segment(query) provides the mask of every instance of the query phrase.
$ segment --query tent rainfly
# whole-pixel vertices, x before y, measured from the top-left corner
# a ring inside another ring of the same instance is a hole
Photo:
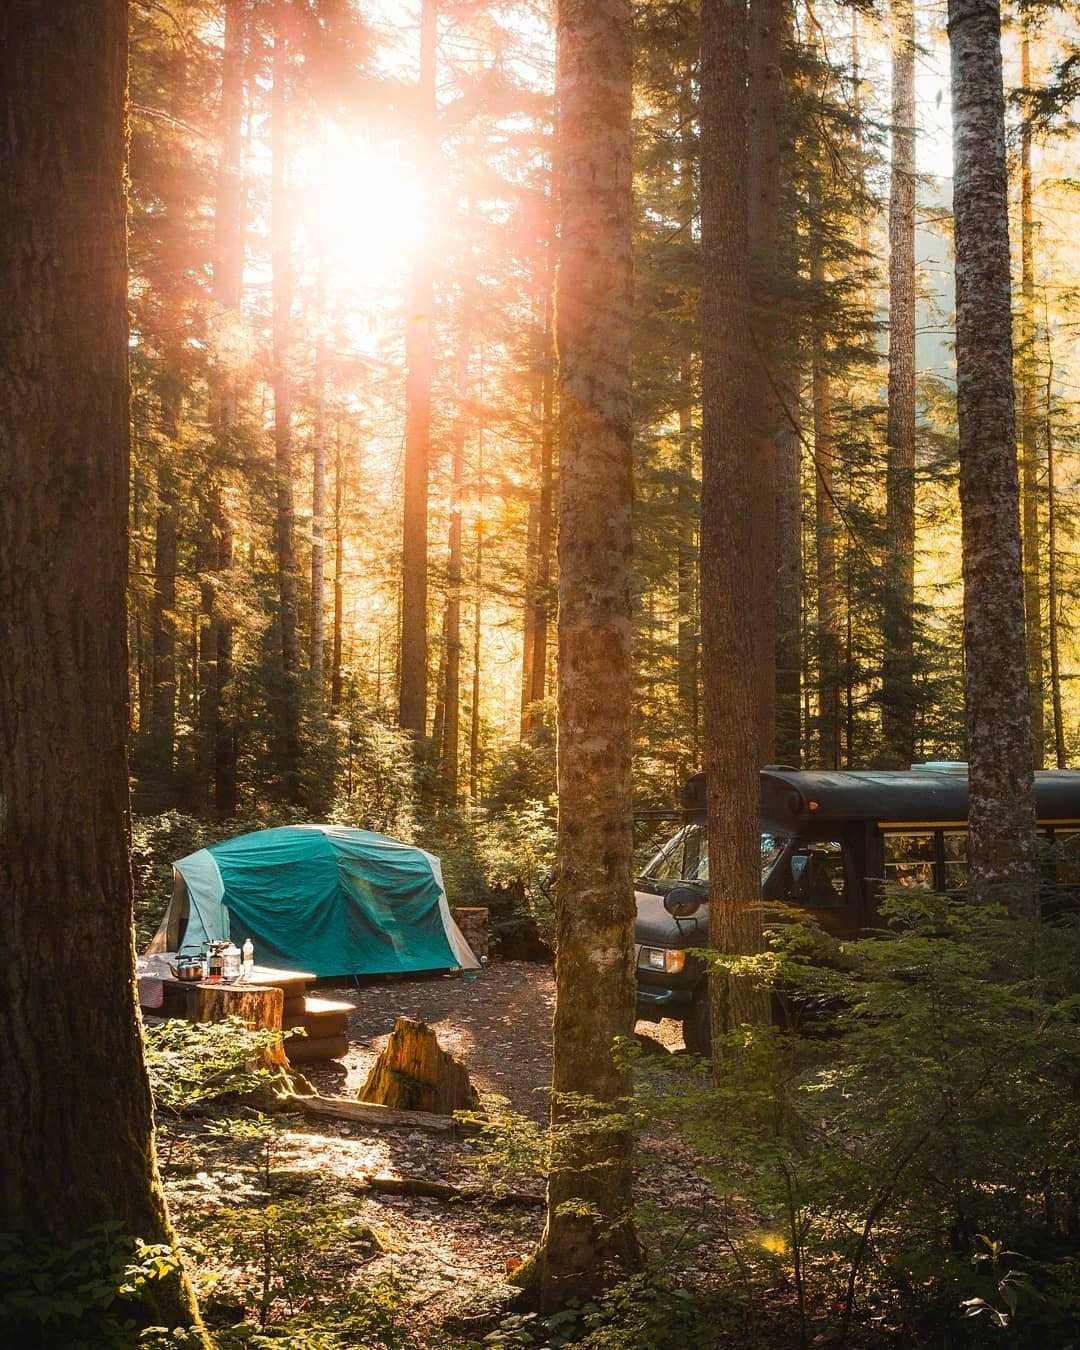
[[[439,859],[423,850],[368,831],[329,825],[301,825],[267,829],[232,838],[174,862],[173,898],[148,952],[198,949],[207,942],[231,939],[238,945],[251,938],[259,964],[309,971],[320,977],[477,968],[477,960],[449,912]]]

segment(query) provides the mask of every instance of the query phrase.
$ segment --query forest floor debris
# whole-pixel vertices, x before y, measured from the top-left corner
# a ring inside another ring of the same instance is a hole
[[[473,1319],[477,1308],[498,1307],[509,1300],[506,1272],[535,1245],[543,1227],[543,1207],[501,1202],[477,1164],[483,1145],[478,1139],[405,1128],[382,1130],[362,1122],[288,1115],[276,1120],[269,1157],[225,1140],[192,1136],[182,1142],[166,1173],[180,1232],[194,1235],[223,1204],[270,1202],[287,1217],[288,1204],[301,1204],[308,1215],[348,1213],[378,1239],[362,1257],[363,1281],[386,1277],[403,1291],[410,1343],[438,1348],[470,1341],[446,1328]],[[351,1003],[349,1052],[343,1063],[313,1065],[309,1074],[322,1095],[353,1098],[401,1015],[425,1020],[437,1031],[441,1045],[465,1062],[487,1109],[506,1106],[541,1126],[547,1117],[554,979],[549,967],[527,963],[495,963],[475,979],[445,977],[332,987],[332,997]],[[645,1138],[641,1143],[641,1190],[687,1200],[693,1233],[684,1229],[679,1258],[693,1267],[697,1242],[704,1237],[714,1205],[709,1185],[695,1175],[695,1161],[682,1144]],[[370,1186],[372,1176],[413,1179],[461,1189],[462,1197],[390,1193]],[[678,1023],[638,1027],[673,1052],[683,1047]],[[520,1172],[512,1178],[513,1191],[543,1193],[543,1177]],[[284,1242],[280,1259],[291,1259]]]

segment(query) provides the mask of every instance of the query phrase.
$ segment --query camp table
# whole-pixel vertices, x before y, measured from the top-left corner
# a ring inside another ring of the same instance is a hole
[[[164,990],[164,1001],[160,1011],[167,1016],[184,1016],[192,1020],[196,1002],[195,990],[201,988],[243,990],[247,988],[263,988],[274,987],[282,989],[284,997],[284,1017],[303,1011],[308,985],[316,978],[315,973],[281,969],[255,964],[245,979],[224,981],[180,981],[168,973],[160,976]]]
[[[347,1018],[352,1009],[349,1003],[308,996],[307,987],[316,977],[313,973],[255,965],[244,980],[180,981],[169,973],[164,957],[154,957],[152,969],[141,972],[140,989],[146,988],[148,1004],[155,1004],[151,1010],[163,1016],[185,1018],[190,1021],[207,1020],[207,1008],[211,1020],[234,1013],[247,1019],[254,1015],[253,1025],[280,1025],[286,1030],[301,1029],[306,1033],[303,1037],[286,1039],[285,1053],[293,1063],[331,1060],[343,1057],[348,1047]],[[255,995],[272,988],[281,988],[283,995],[281,1021],[265,1021],[269,1011],[244,998],[245,992]],[[160,997],[149,993],[154,982],[159,982]]]

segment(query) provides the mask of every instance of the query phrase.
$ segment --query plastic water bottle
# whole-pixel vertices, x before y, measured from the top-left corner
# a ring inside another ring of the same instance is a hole
[[[242,978],[247,979],[250,975],[252,971],[254,963],[254,950],[252,940],[249,938],[244,941],[242,949]]]

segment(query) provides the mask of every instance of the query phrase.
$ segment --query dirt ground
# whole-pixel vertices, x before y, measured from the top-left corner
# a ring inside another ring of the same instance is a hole
[[[426,1022],[436,1030],[441,1045],[465,1063],[479,1092],[506,1098],[514,1110],[540,1120],[546,1119],[551,1068],[550,1029],[554,1000],[554,973],[548,966],[521,962],[497,962],[474,974],[383,981],[356,986],[351,983],[319,984],[318,996],[350,1002],[356,1010],[349,1018],[350,1049],[344,1062],[311,1067],[307,1075],[323,1094],[351,1095],[359,1090],[400,1015]],[[667,1020],[660,1024],[638,1023],[638,1031],[660,1042],[669,1051],[683,1048],[681,1024]]]
[[[323,1095],[354,1096],[400,1015],[421,1019],[435,1027],[442,1045],[463,1060],[488,1107],[496,1097],[541,1124],[546,1117],[550,1067],[550,1027],[554,996],[553,972],[547,967],[523,963],[495,963],[475,976],[378,982],[360,987],[344,983],[319,986],[319,995],[351,1002],[349,1053],[341,1064],[304,1066],[309,1078]],[[384,1237],[388,1251],[371,1269],[391,1271],[408,1285],[413,1324],[430,1347],[460,1344],[491,1310],[504,1305],[511,1291],[506,1283],[508,1264],[527,1255],[541,1234],[544,1211],[539,1207],[368,1194],[361,1201],[360,1217]],[[278,1148],[278,1165],[293,1178],[317,1177],[319,1191],[336,1184],[346,1191],[365,1174],[378,1173],[476,1184],[476,1140],[408,1130],[383,1130],[335,1122],[298,1119],[286,1129]],[[644,1141],[642,1164],[654,1186],[676,1181],[682,1195],[689,1184],[699,1206],[708,1203],[709,1188],[690,1179],[683,1150]],[[641,1025],[639,1030],[672,1051],[683,1048],[679,1024]],[[517,1175],[514,1187],[543,1194],[543,1178]]]

